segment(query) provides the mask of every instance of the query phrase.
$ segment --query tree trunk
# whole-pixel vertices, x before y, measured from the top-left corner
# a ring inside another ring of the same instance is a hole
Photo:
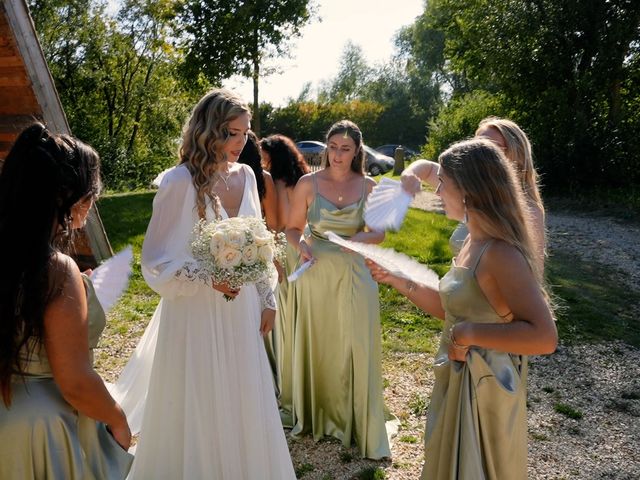
[[[259,107],[259,73],[260,69],[259,60],[254,56],[253,75],[253,108],[252,129],[258,138],[260,138],[260,133],[261,127]]]

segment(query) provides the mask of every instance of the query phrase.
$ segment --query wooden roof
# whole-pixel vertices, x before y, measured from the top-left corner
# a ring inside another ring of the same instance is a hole
[[[24,0],[3,0],[0,6],[0,163],[4,160],[13,142],[22,129],[36,120],[43,121],[52,132],[71,134],[70,129],[44,56],[36,34],[35,28]],[[85,237],[80,240],[77,255],[79,262],[85,266],[92,266],[113,254],[97,210],[92,208],[85,230]]]

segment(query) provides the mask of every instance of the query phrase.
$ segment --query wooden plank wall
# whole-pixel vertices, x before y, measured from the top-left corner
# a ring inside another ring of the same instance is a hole
[[[18,133],[26,126],[34,121],[43,119],[43,112],[36,98],[23,60],[18,50],[13,32],[9,24],[3,1],[0,5],[0,162],[4,159]]]

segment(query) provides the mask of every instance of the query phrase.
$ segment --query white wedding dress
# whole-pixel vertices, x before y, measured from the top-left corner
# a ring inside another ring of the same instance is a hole
[[[207,276],[201,274],[190,252],[192,229],[197,221],[196,194],[189,171],[181,165],[166,172],[153,203],[153,214],[144,240],[141,263],[145,280],[162,298],[145,333],[118,381],[112,390],[127,414],[133,431],[140,433],[130,479],[178,479],[273,480],[296,479],[279,415],[269,366],[260,332],[261,297],[255,284],[244,285],[235,300],[226,302],[221,293],[213,289]],[[254,174],[250,168],[242,164],[246,184],[238,215],[262,217]],[[210,221],[215,215],[208,205],[207,217]]]

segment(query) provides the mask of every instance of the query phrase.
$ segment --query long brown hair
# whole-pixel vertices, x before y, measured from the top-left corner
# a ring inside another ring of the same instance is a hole
[[[477,136],[481,129],[492,128],[498,131],[504,140],[506,149],[505,153],[508,159],[514,163],[520,183],[529,201],[535,204],[541,211],[544,215],[544,207],[539,190],[539,177],[534,165],[531,144],[525,132],[514,122],[510,120],[491,116],[486,118],[481,121],[476,132]]]
[[[233,92],[226,89],[214,89],[209,92],[197,103],[183,128],[182,139],[182,144],[179,151],[180,163],[186,165],[192,175],[193,183],[197,193],[196,204],[200,218],[205,218],[206,202],[208,197],[217,217],[221,216],[219,201],[216,195],[212,193],[213,174],[226,159],[221,148],[229,139],[228,124],[243,114],[250,114],[249,108],[243,99]]]
[[[444,171],[460,189],[464,196],[467,209],[474,212],[480,226],[490,237],[502,240],[518,249],[523,255],[539,283],[543,287],[542,273],[539,264],[535,259],[534,234],[526,198],[513,165],[496,145],[487,139],[475,138],[454,144],[439,156],[439,163]]]
[[[47,305],[59,295],[67,277],[67,273],[51,266],[56,251],[69,249],[72,223],[72,206],[88,196],[98,196],[101,188],[98,154],[89,146],[70,136],[52,134],[43,124],[37,123],[26,129],[19,135],[7,156],[0,177],[0,256],[3,272],[0,276],[0,387],[4,404],[9,406],[11,399],[11,384],[13,375],[23,375],[24,362],[44,337],[44,316]]]

